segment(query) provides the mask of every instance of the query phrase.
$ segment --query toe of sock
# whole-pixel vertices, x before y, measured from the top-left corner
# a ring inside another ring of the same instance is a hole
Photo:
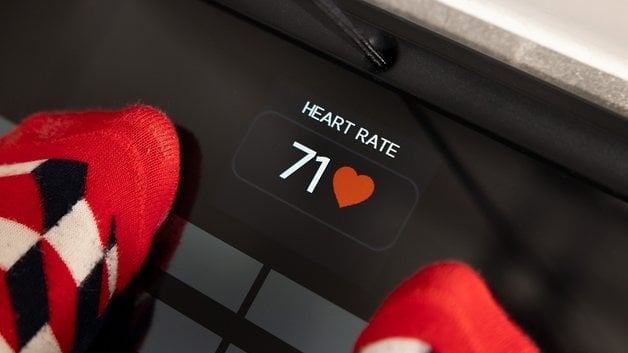
[[[140,105],[135,105],[120,111],[119,122],[121,130],[128,135],[135,144],[142,157],[142,162],[146,180],[146,204],[151,206],[146,209],[145,221],[148,231],[153,234],[164,220],[173,202],[179,178],[180,164],[180,154],[179,143],[176,130],[164,113],[152,107]]]
[[[396,337],[417,339],[431,346],[433,351],[441,353],[534,353],[539,352],[534,343],[509,318],[493,297],[483,279],[467,265],[456,262],[443,262],[426,267],[407,280],[388,297],[357,340],[354,351],[358,352],[376,342]]]

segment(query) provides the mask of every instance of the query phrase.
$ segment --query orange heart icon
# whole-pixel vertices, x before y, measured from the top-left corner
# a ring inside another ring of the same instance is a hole
[[[343,166],[336,171],[333,178],[333,188],[339,207],[342,208],[355,205],[365,201],[372,195],[375,189],[375,185],[373,179],[367,175],[358,175],[356,171],[351,167],[347,166]]]

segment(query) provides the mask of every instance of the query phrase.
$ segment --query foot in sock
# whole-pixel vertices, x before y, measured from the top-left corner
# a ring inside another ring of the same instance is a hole
[[[127,285],[146,257],[154,234],[165,218],[174,198],[179,175],[179,147],[175,129],[162,113],[150,107],[133,106],[120,111],[94,111],[74,113],[45,113],[32,116],[10,133],[0,139],[0,300],[0,352],[62,352],[79,351],[88,344],[111,297]]]
[[[454,262],[441,262],[422,269],[396,289],[386,300],[376,313],[359,337],[354,348],[354,353],[538,353],[536,346],[509,318],[495,300],[481,277],[469,267],[463,264]]]

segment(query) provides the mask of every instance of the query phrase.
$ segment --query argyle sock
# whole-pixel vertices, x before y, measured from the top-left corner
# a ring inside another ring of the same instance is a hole
[[[33,115],[0,141],[0,352],[80,352],[88,343],[85,338],[92,336],[112,295],[121,291],[139,269],[149,250],[153,235],[165,218],[174,198],[179,172],[179,148],[175,129],[163,114],[151,107],[133,106],[120,111],[95,111],[72,113],[45,113]]]
[[[536,346],[507,316],[494,299],[485,283],[479,275],[466,265],[454,262],[442,262],[427,267],[419,271],[395,290],[378,310],[355,344],[354,352],[371,353],[538,353]]]

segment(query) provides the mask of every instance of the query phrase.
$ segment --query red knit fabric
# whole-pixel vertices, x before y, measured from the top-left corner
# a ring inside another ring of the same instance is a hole
[[[360,335],[355,345],[354,352],[358,352],[367,345],[388,338],[416,338],[430,345],[435,353],[537,353],[538,350],[534,344],[507,316],[503,310],[496,302],[482,278],[468,266],[454,262],[444,262],[425,267],[405,282],[392,293],[378,310],[367,327]]]
[[[37,232],[41,232],[43,225],[41,202],[35,180],[28,175],[17,175],[8,177],[0,178],[0,188],[2,201],[0,199],[0,216],[6,218],[11,219],[28,227]],[[35,197],[24,197],[24,195],[32,195]]]
[[[13,131],[0,139],[0,226],[13,231],[13,237],[0,238],[0,321],[0,348],[8,346],[14,351],[31,344],[57,345],[63,353],[75,348],[77,341],[101,314],[114,292],[119,293],[129,282],[146,258],[154,234],[166,217],[174,198],[179,176],[179,147],[176,131],[164,114],[150,107],[136,105],[119,111],[100,111],[41,113],[27,119]],[[27,300],[34,301],[30,309]]]

